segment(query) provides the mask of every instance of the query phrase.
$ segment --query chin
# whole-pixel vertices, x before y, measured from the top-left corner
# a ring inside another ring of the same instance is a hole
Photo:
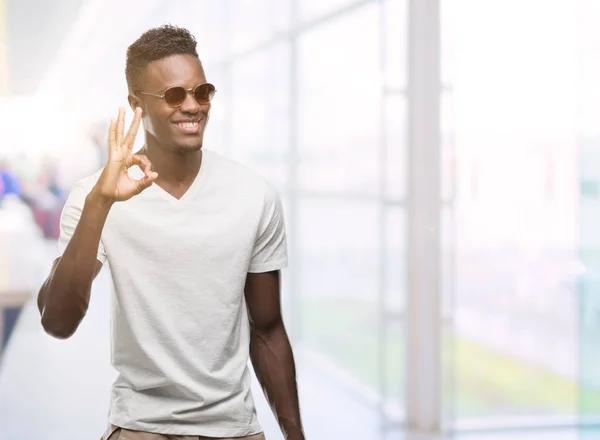
[[[185,145],[175,144],[174,147],[175,150],[181,152],[187,153],[188,152],[195,152],[201,150],[202,146],[202,144],[194,145]]]
[[[185,153],[192,152],[196,152],[201,150],[203,143],[202,139],[194,139],[196,140],[185,142],[180,142],[174,141],[173,148],[177,151]]]

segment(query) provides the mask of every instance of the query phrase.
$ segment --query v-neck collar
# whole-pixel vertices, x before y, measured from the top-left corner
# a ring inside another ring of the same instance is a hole
[[[185,204],[187,200],[191,199],[202,181],[203,181],[206,175],[209,161],[210,152],[203,149],[202,154],[201,166],[192,183],[182,196],[178,199],[157,184],[153,184],[148,190],[153,189],[156,194],[173,204],[178,205]]]

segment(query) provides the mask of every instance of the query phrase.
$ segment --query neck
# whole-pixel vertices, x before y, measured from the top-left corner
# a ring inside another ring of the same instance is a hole
[[[192,151],[186,152],[163,148],[153,142],[150,136],[146,136],[146,144],[139,153],[146,155],[152,164],[154,171],[158,173],[158,180],[166,182],[186,182],[194,179],[200,169],[202,160],[202,150]]]

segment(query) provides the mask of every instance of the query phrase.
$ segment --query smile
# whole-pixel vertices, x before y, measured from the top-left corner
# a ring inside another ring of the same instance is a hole
[[[187,134],[195,134],[199,131],[200,127],[200,122],[202,121],[182,121],[174,123],[181,131]]]

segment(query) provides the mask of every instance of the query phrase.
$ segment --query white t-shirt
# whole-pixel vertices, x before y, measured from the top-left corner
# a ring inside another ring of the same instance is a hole
[[[251,380],[249,365],[249,323],[244,295],[244,287],[247,274],[279,270],[287,266],[286,236],[281,201],[277,191],[263,178],[247,168],[212,151],[204,150],[201,169],[192,185],[181,199],[174,198],[156,184],[128,201],[113,204],[104,228],[97,257],[99,261],[109,263],[113,281],[111,333],[112,362],[119,375],[113,386],[109,422],[123,428],[164,434],[218,437],[239,437],[261,432],[250,388]],[[85,199],[100,175],[100,171],[77,182],[72,189],[61,216],[59,254],[63,253],[78,223]],[[135,166],[129,171],[137,177],[141,176],[141,170]]]

